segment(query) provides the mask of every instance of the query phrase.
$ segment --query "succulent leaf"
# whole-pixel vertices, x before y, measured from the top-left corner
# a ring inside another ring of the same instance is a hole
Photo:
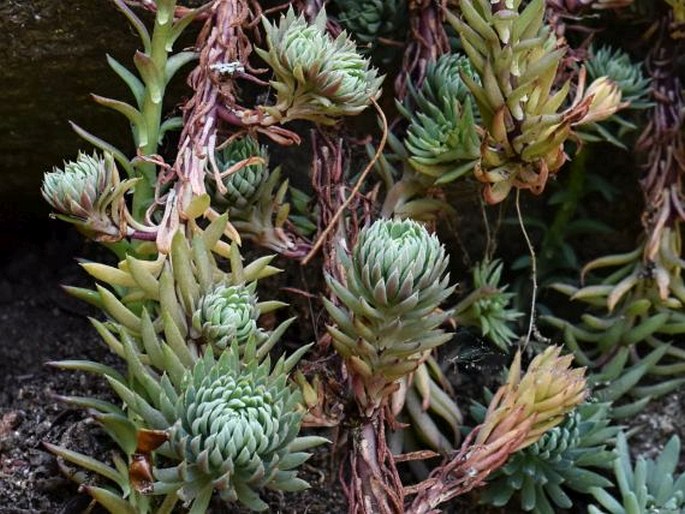
[[[222,350],[228,347],[234,340],[243,347],[252,336],[262,340],[265,336],[258,327],[257,323],[260,313],[255,292],[255,283],[248,286],[243,284],[232,285],[218,284],[204,295],[200,299],[192,320],[193,326],[197,331],[202,333],[205,340],[216,348]]]
[[[291,6],[286,15],[282,16],[277,26],[263,19],[268,50],[257,49],[258,54],[272,67],[275,77],[271,84],[277,92],[277,102],[275,106],[266,106],[262,108],[277,121],[284,122],[295,119],[303,119],[326,125],[334,124],[340,116],[357,115],[379,97],[383,77],[378,77],[376,70],[370,67],[369,60],[357,54],[355,43],[343,32],[333,40],[326,32],[326,12],[322,9],[311,25],[301,16],[296,16]]]

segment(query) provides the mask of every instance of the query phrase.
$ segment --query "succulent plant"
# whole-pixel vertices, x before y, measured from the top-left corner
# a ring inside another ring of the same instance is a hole
[[[263,160],[263,162],[245,165],[218,180],[213,174],[208,173],[209,185],[214,192],[213,197],[219,204],[240,209],[244,208],[255,202],[263,185],[269,177],[268,165],[268,155],[266,149],[260,146],[255,138],[249,136],[229,142],[226,147],[216,153],[215,159],[219,171],[222,175],[239,163],[255,158]]]
[[[88,235],[99,241],[112,242],[122,239],[126,234],[126,221],[124,217],[125,204],[123,198],[124,194],[133,186],[136,180],[126,180],[121,182],[111,154],[105,154],[104,159],[95,153],[91,156],[80,152],[76,161],[65,162],[64,167],[45,174],[41,192],[46,201],[58,212],[57,217],[80,226]]]
[[[454,317],[458,324],[478,327],[484,337],[488,338],[502,350],[507,351],[511,344],[517,337],[509,325],[524,314],[509,306],[515,294],[506,292],[507,286],[499,287],[503,265],[502,261],[496,260],[490,261],[486,260],[473,267],[473,291],[462,300],[454,309]]]
[[[521,351],[517,352],[509,369],[506,383],[500,387],[490,401],[482,422],[466,438],[457,454],[432,474],[429,486],[419,493],[412,504],[411,514],[426,514],[435,512],[438,505],[482,485],[490,474],[505,464],[512,454],[534,445],[549,431],[563,422],[567,414],[584,401],[587,395],[584,369],[571,369],[572,355],[561,356],[559,347],[550,346],[531,361],[525,374],[521,376]]]
[[[256,326],[260,314],[255,293],[256,282],[249,285],[241,284],[234,285],[218,284],[201,297],[192,319],[193,327],[202,334],[205,340],[217,349],[226,349],[234,340],[243,347],[251,336],[262,340],[266,335]]]
[[[476,120],[474,116],[471,94],[461,78],[462,73],[473,76],[473,72],[466,57],[455,54],[445,54],[428,65],[424,82],[418,90],[409,82],[410,97],[415,105],[397,105],[410,122],[404,144],[409,155],[408,162],[418,172],[428,176],[438,184],[450,182],[472,171],[480,154],[480,141],[476,128]]]
[[[271,83],[277,94],[276,106],[263,106],[264,111],[275,120],[283,123],[295,119],[303,119],[326,125],[334,124],[340,116],[357,115],[367,107],[381,94],[380,87],[383,80],[370,65],[368,60],[357,53],[355,43],[343,32],[333,40],[326,32],[326,12],[322,9],[311,25],[301,16],[296,16],[292,6],[276,27],[264,19],[268,50],[256,49],[259,54],[274,71],[275,78]]]
[[[617,85],[621,92],[621,100],[627,104],[623,111],[645,109],[650,106],[649,98],[651,87],[651,81],[644,75],[641,64],[632,62],[629,55],[620,49],[614,49],[608,46],[591,50],[592,58],[588,59],[585,64],[590,81],[606,76]],[[622,148],[626,148],[620,139],[630,131],[635,130],[636,126],[622,114],[617,113],[602,122],[589,124],[578,133],[587,141],[606,141]]]
[[[168,392],[168,399],[160,401],[162,405],[176,405],[172,418],[176,420],[169,432],[170,446],[181,461],[176,467],[155,469],[155,492],[164,493],[177,489],[186,503],[194,503],[192,512],[204,512],[214,491],[226,502],[239,501],[253,510],[265,511],[269,506],[259,498],[258,490],[267,487],[275,490],[298,491],[309,487],[306,482],[298,478],[294,469],[311,456],[302,451],[326,441],[318,437],[298,437],[302,414],[296,410],[301,394],[288,384],[283,361],[279,362],[272,372],[268,357],[260,364],[255,358],[242,361],[236,343],[216,361],[210,350],[196,365],[186,387],[180,394]]]
[[[163,504],[174,504],[177,497],[183,500],[193,514],[204,513],[214,492],[227,502],[239,501],[254,511],[267,508],[257,492],[266,487],[276,490],[295,491],[306,488],[307,484],[296,476],[296,468],[310,457],[304,450],[326,442],[321,436],[298,437],[302,415],[298,407],[300,392],[288,384],[288,374],[309,346],[303,347],[287,359],[281,358],[272,368],[269,356],[259,359],[253,339],[241,352],[235,342],[216,359],[211,348],[180,376],[172,371],[160,377],[142,364],[145,355],[140,353],[128,332],[122,327],[120,332],[126,351],[126,361],[134,381],[128,382],[117,372],[100,364],[64,362],[55,365],[69,369],[86,369],[104,376],[126,405],[126,412],[107,402],[86,398],[64,398],[71,403],[92,409],[95,417],[129,457],[128,473],[119,473],[128,466],[118,457],[116,470],[91,458],[51,445],[48,449],[69,461],[92,470],[117,483],[122,490],[119,494],[101,487],[89,486],[87,491],[113,514],[149,511],[136,505],[151,506],[149,501],[143,503],[140,494],[165,496]],[[162,341],[164,352],[171,349]],[[165,458],[158,462],[154,453]]]
[[[418,223],[410,220],[386,220],[382,219],[361,230],[351,256],[340,256],[345,270],[346,286],[328,276],[329,286],[342,303],[343,309],[326,300],[326,306],[337,326],[329,327],[336,349],[346,360],[357,375],[358,396],[363,407],[372,410],[394,389],[396,381],[416,369],[426,358],[426,352],[448,340],[451,336],[438,328],[447,317],[447,313],[437,311],[438,306],[450,295],[454,288],[449,286],[449,276],[445,274],[449,259],[438,239]]]
[[[380,38],[403,38],[407,26],[408,14],[406,0],[391,0],[387,1],[379,0],[335,0],[334,4],[338,7],[338,18],[340,22],[354,37],[361,45],[368,45],[372,50],[378,45]]]
[[[618,433],[619,427],[610,426],[610,403],[583,403],[570,413],[562,423],[548,431],[535,443],[513,454],[502,468],[492,475],[480,497],[482,502],[501,507],[510,503],[513,494],[520,491],[520,506],[525,511],[540,514],[555,514],[556,508],[569,509],[574,505],[566,491],[570,490],[587,494],[594,487],[607,487],[612,483],[599,474],[586,468],[610,468],[616,457],[611,451],[605,449],[605,442]],[[476,419],[482,419],[486,408],[479,405],[472,410]]]
[[[564,50],[557,47],[555,37],[544,23],[545,1],[537,0],[525,4],[520,0],[500,0],[493,2],[463,0],[459,2],[462,19],[448,12],[448,20],[460,34],[465,51],[481,80],[481,85],[464,74],[462,77],[476,99],[485,130],[480,159],[475,168],[476,178],[485,183],[484,197],[490,204],[502,201],[513,187],[530,190],[538,194],[543,190],[549,176],[557,172],[566,160],[564,142],[570,137],[575,126],[598,121],[609,116],[621,107],[620,92],[614,83],[605,78],[598,79],[585,90],[582,79],[575,101],[564,107],[570,86],[568,82],[556,92],[554,86]]]
[[[598,504],[590,505],[588,509],[589,514],[645,514],[658,513],[662,514],[681,513],[685,508],[685,474],[676,475],[676,469],[680,456],[681,445],[678,436],[672,436],[656,460],[638,457],[633,468],[625,433],[618,433],[616,448],[617,458],[614,463],[615,485],[621,497],[615,497],[604,488],[598,487],[591,490]]]
[[[109,319],[106,323],[93,320],[96,329],[114,352],[122,358],[127,358],[122,345],[118,340],[116,326],[123,326],[133,334],[140,335],[142,347],[149,353],[148,364],[163,373],[173,366],[177,376],[183,373],[182,369],[192,367],[196,357],[208,348],[207,342],[219,349],[232,342],[231,337],[238,337],[241,343],[253,336],[261,357],[267,354],[292,320],[286,321],[269,334],[258,329],[251,335],[246,327],[236,327],[233,323],[238,319],[245,321],[250,328],[257,328],[251,321],[285,304],[275,301],[258,302],[254,295],[255,281],[279,272],[270,263],[274,256],[263,257],[243,267],[237,244],[225,249],[219,240],[227,224],[227,216],[223,215],[193,236],[190,242],[178,231],[174,238],[169,256],[160,255],[155,261],[127,257],[115,267],[96,263],[82,263],[83,269],[100,282],[95,291],[79,288],[67,288],[68,292],[102,309]],[[227,273],[218,268],[215,255],[217,249],[221,257],[229,257],[231,261],[231,272]],[[165,339],[173,350],[173,355],[161,351],[159,342]],[[235,313],[227,312],[239,299],[247,302]],[[218,326],[211,321],[218,320],[226,325]]]
[[[584,368],[571,369],[570,365],[573,359],[572,355],[561,355],[561,347],[550,346],[531,361],[525,374],[521,377],[521,355],[518,351],[510,368],[506,384],[500,388],[491,401],[476,439],[476,444],[501,436],[514,436],[506,432],[513,426],[522,425],[524,420],[528,420],[532,423],[524,438],[516,446],[516,451],[521,450],[537,442],[546,431],[560,424],[564,419],[566,414],[585,400],[587,394]],[[521,423],[508,424],[511,416],[519,418]]]
[[[551,287],[562,293],[589,306],[588,312],[584,312],[577,323],[551,315],[541,318],[563,331],[565,343],[574,353],[579,362],[589,366],[596,366],[595,362],[603,362],[608,369],[623,369],[626,356],[621,349],[629,349],[634,360],[648,359],[662,348],[660,355],[670,362],[654,362],[639,373],[635,371],[629,388],[633,388],[645,374],[657,376],[660,383],[650,387],[635,387],[631,392],[642,398],[663,394],[683,383],[679,375],[685,371],[685,354],[670,347],[667,339],[674,335],[682,334],[685,329],[682,306],[685,301],[685,290],[681,273],[684,262],[681,258],[681,237],[677,227],[663,227],[656,254],[651,259],[643,257],[649,252],[646,241],[632,252],[601,257],[587,264],[582,271],[582,277],[596,269],[617,268],[598,282],[580,288],[562,282]],[[609,377],[618,378],[609,371]]]

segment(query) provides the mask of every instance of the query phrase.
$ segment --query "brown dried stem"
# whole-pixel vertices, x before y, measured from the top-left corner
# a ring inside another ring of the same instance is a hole
[[[348,499],[348,513],[353,514],[403,514],[403,487],[398,473],[393,455],[387,445],[384,410],[380,409],[376,415],[352,431],[353,447],[350,453],[350,476],[349,483],[343,486]]]
[[[444,27],[444,11],[447,5],[447,0],[409,0],[408,5],[410,25],[409,37],[403,58],[402,68],[395,82],[395,94],[397,99],[402,100],[406,97],[408,80],[417,85],[422,84],[428,63],[437,59],[440,55],[449,52],[449,42]]]
[[[671,227],[678,221],[685,220],[685,204],[683,194],[682,182],[685,171],[685,142],[683,138],[683,120],[685,104],[682,91],[682,84],[677,72],[676,60],[680,57],[681,44],[672,38],[670,31],[672,23],[672,13],[669,9],[659,20],[647,61],[647,67],[652,78],[652,93],[655,104],[650,113],[650,120],[637,142],[636,149],[647,154],[647,158],[640,182],[645,202],[645,210],[642,217],[643,225],[647,239],[644,258],[648,261],[653,261],[658,252],[663,230]]]
[[[327,240],[330,244],[331,233],[336,227],[345,210],[349,207],[352,201],[356,198],[368,175],[376,162],[380,157],[387,141],[388,129],[387,121],[384,113],[376,101],[372,98],[370,99],[378,113],[382,123],[382,134],[380,143],[374,156],[360,175],[355,185],[350,193],[342,202],[337,209],[335,213],[330,219],[325,221],[325,228],[319,235],[315,243],[307,256],[301,261],[305,266],[314,256]],[[323,220],[324,214],[322,211],[321,215]]]

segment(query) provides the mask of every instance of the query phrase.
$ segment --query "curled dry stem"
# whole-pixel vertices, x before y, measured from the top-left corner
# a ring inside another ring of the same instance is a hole
[[[341,216],[359,192],[365,180],[382,154],[387,141],[388,131],[388,124],[385,115],[375,99],[371,98],[370,100],[378,113],[382,123],[382,134],[380,143],[374,156],[360,175],[355,185],[350,193],[321,233],[307,255],[302,261],[303,266],[308,264],[316,254],[328,238],[331,232],[336,226]]]

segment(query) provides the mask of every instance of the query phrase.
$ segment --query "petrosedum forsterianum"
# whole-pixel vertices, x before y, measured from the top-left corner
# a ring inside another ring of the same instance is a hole
[[[278,26],[272,25],[263,18],[268,50],[256,49],[258,53],[273,70],[275,77],[270,83],[277,93],[277,103],[273,106],[262,106],[263,110],[276,122],[284,123],[297,118],[325,125],[334,124],[340,116],[357,115],[381,95],[380,86],[384,78],[378,76],[376,69],[370,67],[370,62],[357,52],[355,43],[343,32],[334,40],[326,31],[326,12],[322,9],[310,25],[302,16],[296,16],[293,9],[289,8],[288,13],[280,18]]]
[[[362,45],[367,45],[372,49],[378,45],[379,38],[398,39],[404,39],[404,33],[406,29],[408,17],[406,0],[335,0],[334,4],[338,7],[338,18],[340,22],[354,37]]]
[[[433,484],[418,494],[413,503],[412,514],[426,514],[439,511],[433,509],[442,503],[482,485],[489,475],[505,464],[511,455],[536,443],[550,430],[562,423],[568,413],[585,400],[587,393],[583,369],[571,369],[572,355],[561,356],[559,347],[551,346],[532,360],[526,373],[522,375],[521,352],[517,352],[508,373],[507,382],[499,388],[489,403],[483,422],[467,436],[458,454],[452,458],[433,475]]]
[[[474,170],[477,179],[485,184],[484,197],[490,203],[497,203],[505,199],[512,188],[527,189],[537,194],[543,190],[549,176],[557,172],[567,159],[563,143],[572,136],[576,126],[605,119],[622,107],[620,91],[614,83],[605,77],[598,79],[585,90],[582,70],[574,101],[566,102],[570,87],[568,82],[556,91],[555,84],[565,49],[557,47],[556,37],[544,23],[545,0],[533,0],[525,4],[520,0],[460,0],[459,7],[462,17],[447,12],[447,19],[459,33],[464,48],[481,81],[480,85],[462,74],[477,103],[485,132],[481,147],[481,156]]]
[[[193,328],[202,334],[205,341],[218,349],[224,349],[236,340],[240,346],[244,346],[252,336],[260,340],[267,336],[256,326],[260,313],[255,292],[256,282],[248,285],[244,284],[229,285],[218,284],[199,299],[198,305],[192,319]]]
[[[284,490],[295,490],[304,486],[293,470],[309,456],[302,451],[325,441],[317,437],[297,438],[302,414],[299,405],[302,394],[287,382],[287,376],[311,345],[303,346],[287,358],[281,357],[272,368],[268,354],[264,352],[265,344],[257,345],[256,337],[249,337],[243,348],[235,338],[217,359],[211,345],[201,354],[186,348],[180,352],[171,330],[166,337],[157,337],[149,320],[140,337],[121,325],[110,324],[107,334],[102,333],[105,342],[117,352],[117,345],[127,368],[126,377],[109,366],[87,361],[65,361],[52,364],[63,369],[89,371],[105,377],[121,401],[116,404],[91,398],[71,397],[62,399],[78,407],[89,409],[96,420],[121,448],[122,455],[115,456],[116,470],[96,460],[54,445],[50,450],[72,463],[95,472],[111,482],[102,487],[90,485],[85,491],[114,514],[144,514],[168,512],[178,499],[183,499],[192,514],[203,514],[214,491],[227,501],[237,500],[256,510],[265,508],[256,491],[263,487]],[[159,511],[147,509],[158,501],[149,494],[164,497]],[[281,331],[277,329],[268,337],[277,339]]]
[[[260,146],[255,138],[249,136],[230,142],[225,148],[215,153],[215,160],[220,176],[216,177],[212,173],[208,173],[208,181],[214,198],[218,204],[239,209],[247,207],[256,201],[261,188],[269,177],[267,152],[265,148]],[[262,161],[240,167],[235,171],[231,169],[243,162],[247,162],[251,159]]]
[[[431,234],[420,224],[411,220],[395,220],[381,219],[361,230],[351,255],[340,254],[340,258],[345,270],[346,286],[329,276],[328,284],[341,303],[340,307],[326,300],[326,306],[336,325],[329,327],[336,349],[345,359],[353,374],[355,394],[362,408],[369,412],[378,407],[397,386],[396,381],[416,369],[427,357],[428,351],[450,339],[451,335],[438,328],[446,319],[449,314],[438,310],[438,306],[452,293],[454,287],[449,286],[449,276],[446,272],[448,257],[436,236]]]
[[[607,77],[617,85],[621,92],[622,100],[627,105],[624,110],[599,123],[592,123],[582,128],[579,134],[585,141],[606,141],[619,147],[625,148],[622,138],[627,133],[637,128],[626,115],[629,111],[645,109],[650,107],[649,97],[651,92],[651,80],[645,76],[641,63],[632,62],[630,56],[622,50],[606,46],[598,49],[591,49],[592,57],[585,62],[589,81],[593,81],[602,77]]]
[[[309,485],[298,477],[294,469],[311,456],[303,451],[326,441],[319,437],[298,437],[302,415],[297,408],[301,394],[289,385],[281,363],[272,371],[268,357],[260,365],[256,359],[247,359],[242,362],[234,344],[230,350],[224,352],[217,361],[209,351],[196,365],[184,391],[179,396],[169,390],[168,406],[174,405],[174,416],[176,421],[169,431],[169,444],[182,462],[174,467],[155,470],[155,493],[164,493],[177,488],[182,499],[193,504],[192,513],[204,513],[214,490],[227,502],[239,501],[253,510],[264,511],[269,506],[261,500],[257,491],[265,487],[272,489],[292,492],[306,489]]]
[[[573,503],[566,491],[571,490],[588,494],[592,487],[606,487],[612,484],[601,475],[586,468],[610,468],[616,457],[611,451],[605,449],[605,442],[618,433],[619,427],[610,426],[609,403],[584,403],[566,417],[563,423],[545,433],[539,441],[513,454],[502,468],[488,481],[481,496],[482,502],[501,507],[509,504],[514,493],[520,491],[520,504],[522,509],[537,514],[554,514],[557,508],[568,509],[573,508]],[[477,406],[473,410],[477,420],[485,415],[485,407]]]
[[[437,184],[448,183],[472,171],[480,155],[480,139],[476,129],[476,121],[473,111],[472,96],[461,77],[462,72],[472,77],[474,73],[466,57],[455,54],[446,54],[428,64],[423,85],[418,89],[410,83],[409,88],[412,105],[407,100],[406,105],[398,104],[398,108],[410,122],[404,142],[405,147],[409,156],[408,161],[414,170],[429,177]]]
[[[91,156],[84,153],[79,153],[76,161],[65,162],[63,169],[56,168],[51,172],[45,173],[41,191],[44,198],[57,212],[57,218],[76,224],[90,237],[99,241],[112,242],[122,239],[126,234],[126,221],[124,217],[125,204],[123,198],[124,194],[134,185],[135,180],[120,181],[117,169],[111,154],[106,154],[104,158],[95,153]]]
[[[509,305],[516,294],[506,292],[507,286],[499,286],[503,265],[499,260],[490,261],[486,260],[474,266],[472,271],[473,277],[473,291],[460,301],[454,309],[454,318],[459,325],[472,326],[479,328],[483,337],[487,337],[503,351],[507,351],[517,336],[510,327],[522,314]]]
[[[615,484],[621,497],[614,496],[603,488],[594,488],[592,492],[598,504],[589,506],[588,510],[589,514],[682,514],[685,510],[685,473],[677,475],[676,470],[680,457],[681,444],[678,436],[672,436],[656,460],[638,457],[633,467],[630,452],[625,435],[622,431],[617,438],[616,450],[618,457],[614,463]]]

